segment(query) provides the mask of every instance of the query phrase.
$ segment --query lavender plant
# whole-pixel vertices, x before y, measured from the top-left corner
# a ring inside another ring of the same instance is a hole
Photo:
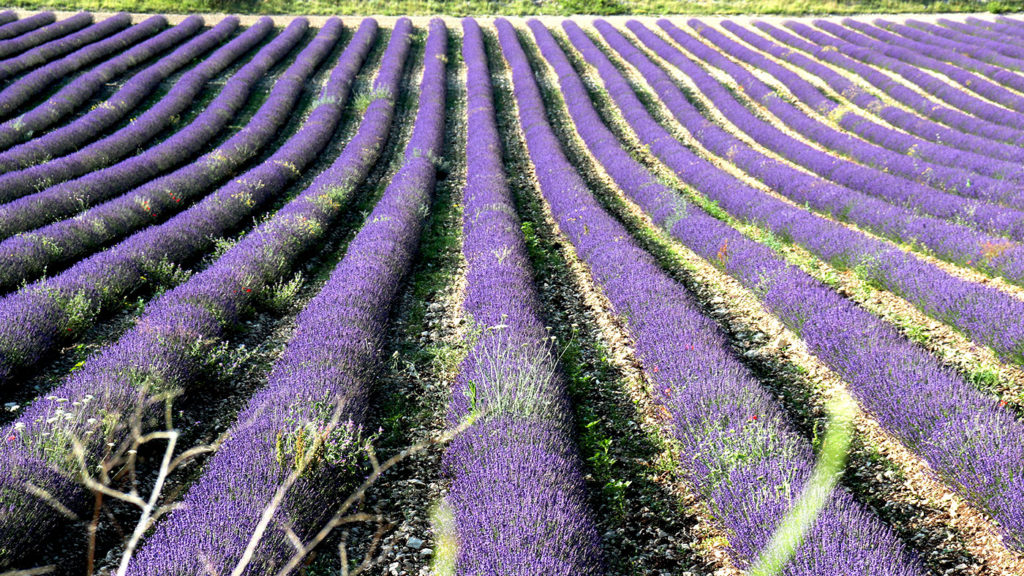
[[[114,79],[127,70],[174,46],[181,44],[202,28],[202,17],[190,16],[177,25],[149,39],[144,39],[146,34],[154,34],[167,26],[166,18],[155,16],[146,21],[103,41],[92,44],[27,75],[0,92],[0,113],[9,114],[44,89],[60,83],[62,78],[100,59],[106,59],[83,74],[46,99],[40,107],[48,112],[49,123],[54,123],[85,101],[106,83]],[[8,122],[24,125],[24,114]]]
[[[451,511],[457,548],[453,572],[462,575],[505,574],[585,575],[602,573],[601,551],[574,441],[574,423],[563,379],[543,322],[522,232],[505,178],[490,79],[481,31],[475,20],[465,18],[462,51],[467,70],[467,157],[467,179],[464,192],[463,251],[467,264],[467,284],[464,308],[480,332],[459,370],[447,416],[450,426],[471,418],[472,425],[455,439],[444,458],[444,467],[452,482],[446,500]]]

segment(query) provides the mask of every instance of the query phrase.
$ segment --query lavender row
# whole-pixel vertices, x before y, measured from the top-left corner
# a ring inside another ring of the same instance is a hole
[[[131,17],[125,13],[120,13],[105,20],[68,35],[46,43],[8,59],[0,61],[0,80],[5,80],[25,71],[45,64],[87,45],[105,38],[131,25]],[[87,15],[90,22],[92,15]]]
[[[105,59],[116,53],[123,53],[137,43],[152,36],[167,26],[166,18],[159,16],[153,16],[142,22],[105,39],[87,45],[61,58],[30,72],[5,88],[0,94],[0,116],[6,116],[34,98],[40,98],[40,93],[61,83],[63,79],[98,60]],[[97,69],[117,69],[104,63]],[[114,75],[108,71],[103,83]],[[130,63],[122,65],[122,69],[126,69]],[[118,57],[107,62],[117,62]],[[101,84],[97,82],[96,89]]]
[[[70,216],[97,203],[117,196],[156,177],[161,173],[191,160],[204,149],[209,142],[235,118],[270,68],[285,58],[306,35],[309,21],[298,17],[228,81],[209,105],[188,124],[166,139],[142,152],[110,166],[89,173],[74,180],[66,181],[16,199],[0,207],[0,239]],[[73,166],[77,172],[83,164],[73,156],[38,166],[50,178],[60,179],[59,166]],[[177,196],[174,190],[168,190],[169,195]]]
[[[63,78],[97,60],[115,55],[71,82],[43,102],[33,116],[45,115],[52,124],[82,104],[103,85],[132,67],[184,42],[202,27],[202,17],[190,16],[178,25],[133,47],[134,43],[159,31],[167,25],[166,19],[161,16],[154,16],[144,22],[108,39],[89,45],[27,75],[0,91],[0,115],[6,116],[47,88],[60,84]],[[16,123],[25,131],[25,114],[10,121]]]
[[[295,552],[284,527],[288,525],[303,544],[308,541],[337,508],[353,480],[375,374],[381,362],[389,312],[418,245],[424,215],[428,212],[436,174],[432,159],[440,157],[445,115],[445,59],[447,35],[443,22],[432,20],[425,50],[425,66],[420,94],[420,106],[403,164],[322,289],[298,317],[296,328],[281,358],[275,363],[266,386],[247,403],[222,446],[183,500],[181,508],[169,515],[135,557],[127,573],[133,576],[228,572],[239,561],[262,513],[290,473],[301,472],[257,547],[245,574],[277,573]],[[321,194],[348,171],[338,165],[320,178]]]
[[[825,34],[798,21],[786,21],[785,26],[822,48],[831,48],[871,66],[887,69],[922,89],[926,93],[945,102],[963,112],[976,117],[973,124],[966,124],[968,131],[983,130],[1001,134],[999,139],[1018,144],[1024,141],[1024,120],[1016,112],[967,93],[951,85],[929,73],[896,59],[838,37]],[[767,29],[765,25],[758,22],[758,28]],[[849,36],[841,27],[839,33]],[[997,125],[989,127],[987,123]],[[958,125],[957,129],[965,129]],[[916,100],[922,99],[918,95]]]
[[[328,144],[338,124],[355,74],[376,34],[376,22],[366,19],[353,38],[301,128],[266,160],[229,182],[188,209],[160,225],[144,229],[107,250],[80,261],[59,275],[39,281],[0,299],[0,317],[12,321],[6,327],[0,324],[0,382],[8,382],[17,369],[33,365],[60,344],[74,337],[101,312],[119,308],[125,296],[145,285],[147,275],[167,263],[181,264],[199,256],[216,241],[243,224],[261,207],[281,193],[286,185],[295,180]]]
[[[215,76],[251,50],[273,30],[273,21],[268,17],[264,17],[246,31],[218,50],[179,79],[165,96],[127,126],[99,140],[93,140],[96,134],[83,131],[92,124],[88,118],[53,131],[41,138],[21,144],[0,154],[0,172],[8,172],[0,176],[0,202],[8,202],[60,182],[101,168],[135,153],[168,127],[176,117],[194,103],[196,98]],[[271,51],[261,50],[260,54],[274,53],[277,60],[287,55],[275,48]],[[76,151],[75,147],[86,142],[90,142]],[[70,150],[75,150],[64,156]]]
[[[905,243],[923,246],[941,258],[1003,276],[1012,282],[1024,282],[1024,249],[998,238],[975,231],[960,225],[917,214],[911,210],[893,205],[851,189],[840,186],[801,171],[757,151],[705,117],[689,101],[664,70],[654,64],[614,29],[602,25],[601,30],[613,47],[632,63],[655,89],[662,101],[681,124],[710,151],[729,160],[779,193],[799,203],[842,220],[849,221],[883,236]],[[631,22],[626,25],[639,37],[655,49],[672,50],[670,46],[641,24]],[[704,176],[695,174],[692,184],[699,188]],[[687,150],[687,157],[698,158]],[[713,88],[720,85],[707,83]]]
[[[806,80],[755,51],[748,49],[714,29],[695,20],[688,23],[707,41],[724,53],[780,80],[796,98],[818,113],[836,121],[840,127],[889,150],[900,158],[900,162],[888,157],[881,162],[882,166],[895,165],[910,177],[932,183],[931,167],[936,163],[958,168],[933,182],[943,188],[967,196],[989,198],[999,201],[1010,196],[1020,203],[1019,193],[1013,186],[1024,182],[1024,170],[1017,163],[998,160],[983,154],[959,150],[945,144],[938,144],[885,126],[854,112],[846,112]],[[828,133],[824,139],[816,138],[817,128],[803,120],[787,121],[792,113],[782,109],[783,116],[779,116],[793,128],[801,131],[832,149],[846,152],[850,146]],[[744,88],[754,98],[764,103],[771,102],[777,107],[775,94],[755,78],[737,70],[733,77],[739,79],[742,75]],[[866,154],[863,161],[874,163],[871,153],[861,146]],[[934,131],[935,124],[920,120],[927,130]],[[952,179],[953,187],[943,186],[943,177]],[[927,160],[927,164],[915,162],[915,158]],[[1023,156],[1024,149],[1012,147]],[[995,143],[980,138],[988,146]],[[979,179],[976,174],[987,176]],[[850,139],[845,133],[842,138]]]
[[[1024,64],[1024,60],[1004,53],[1005,42],[992,42],[987,38],[974,36],[963,33],[956,29],[952,29],[911,19],[902,24],[876,18],[872,24],[888,31],[921,43],[922,48],[925,44],[942,47],[946,50],[959,53],[1002,69],[997,71],[993,70],[989,78],[998,78],[1014,71],[1020,71]],[[963,65],[972,70],[984,73],[990,70],[984,67],[979,68],[970,60],[966,60]],[[1010,49],[1022,50],[1023,49],[1010,45]],[[926,53],[932,54],[929,46]]]
[[[640,360],[655,387],[654,398],[669,411],[682,469],[704,497],[715,519],[729,535],[728,541],[737,564],[746,568],[756,558],[810,476],[815,461],[811,446],[789,426],[774,400],[733,355],[724,336],[682,286],[675,282],[635,243],[621,223],[604,211],[566,158],[546,119],[544,105],[523,51],[505,49],[506,57],[512,61],[516,93],[528,146],[543,193],[562,232],[567,235],[631,333]],[[789,576],[838,573],[856,566],[856,571],[903,575],[922,573],[895,535],[843,490],[835,492],[784,573]],[[547,29],[535,20],[529,23],[547,61],[553,66],[574,126],[609,174],[624,191],[640,191],[662,200],[660,207],[679,224],[717,238],[734,231],[677,198],[623,150],[591,105],[585,88]],[[503,47],[516,41],[509,28],[504,28]],[[566,29],[575,26],[566,19]]]
[[[448,410],[448,422],[452,427],[474,416],[473,424],[453,440],[442,463],[451,483],[446,499],[452,511],[458,544],[455,572],[461,575],[595,575],[604,573],[599,542],[575,444],[572,409],[543,320],[524,241],[504,172],[490,79],[480,26],[470,18],[463,21],[463,56],[467,69],[467,179],[464,191],[463,251],[467,264],[467,283],[464,307],[477,331],[472,348],[461,364]],[[499,23],[503,49],[515,68],[515,53],[509,50],[509,30]]]
[[[85,143],[94,138],[129,113],[167,77],[225,41],[237,29],[238,19],[233,17],[223,19],[215,26],[134,75],[110,98],[64,127],[42,136],[25,149],[36,149],[35,154],[46,154],[45,149],[66,150]],[[0,124],[0,149],[5,149],[52,125],[62,116],[70,112],[66,104],[77,107],[84,101],[75,82],[71,83],[41,105],[20,116]],[[4,101],[4,92],[0,92],[0,106]]]
[[[1013,167],[1024,160],[1024,149],[996,139],[979,135],[974,132],[949,127],[977,125],[977,119],[934,102],[891,80],[879,73],[835,51],[815,52],[818,59],[810,58],[795,50],[788,49],[731,21],[722,21],[722,26],[751,46],[813,74],[832,88],[835,92],[862,109],[878,116],[894,126],[931,142],[1004,161],[993,161],[990,176],[1003,174],[1012,179],[1016,178]],[[919,115],[890,105],[820,62],[819,59],[829,61],[838,66],[860,71],[879,85],[884,85],[892,95],[899,94],[905,102],[912,101]],[[823,113],[836,105],[824,97],[822,101],[810,91],[794,83],[789,88],[805,102],[817,102],[811,106]],[[874,131],[860,132],[861,115],[847,113],[838,120],[839,126],[852,131],[857,130],[863,137],[882,143],[888,139],[873,136]],[[789,38],[789,44],[813,52],[815,46],[774,28],[773,35]],[[967,165],[973,170],[981,168],[972,159]],[[772,70],[782,68],[773,62],[766,61]]]
[[[23,29],[28,28],[30,19],[23,20],[21,25],[16,29],[12,24],[10,28],[11,32],[16,32],[16,36],[0,42],[0,60],[11,58],[30,49],[71,34],[93,23],[93,15],[84,11],[55,23],[52,13],[47,17],[43,14],[39,15],[39,19],[31,23],[32,32]],[[48,20],[45,26],[39,27],[35,25]]]
[[[17,234],[0,243],[0,249],[6,256],[0,264],[0,289],[10,289],[62,264],[84,256],[143,227],[157,223],[186,207],[226,178],[273,140],[291,116],[309,76],[336,43],[341,31],[341,21],[332,18],[276,82],[266,100],[242,129],[211,151],[180,168],[77,215],[34,230],[26,234]],[[10,234],[5,227],[7,216],[27,228],[25,213],[38,213],[40,193],[26,197],[0,208],[0,230]],[[181,133],[208,131],[209,126],[201,115]],[[63,193],[70,185],[56,186],[56,207],[68,202]],[[354,54],[355,58],[346,66],[356,71],[364,55]],[[161,157],[160,145],[138,157]],[[129,184],[121,181],[116,189],[103,192],[112,195]],[[22,204],[28,207],[20,214],[14,209]],[[100,181],[106,181],[107,169],[100,172]],[[46,216],[53,216],[53,208],[47,206]],[[231,93],[226,86],[221,95]],[[71,195],[75,203],[79,201],[77,195]],[[304,24],[295,30],[300,35]],[[240,80],[241,72],[231,80]],[[173,137],[169,144],[177,144]],[[209,108],[217,109],[216,102]]]
[[[20,20],[16,16],[13,11],[8,10],[0,13],[0,42],[5,42],[9,39],[17,37],[35,30],[41,27],[51,24],[57,19],[53,12],[41,12]]]
[[[62,522],[47,504],[27,489],[28,482],[45,488],[71,510],[81,509],[91,498],[77,480],[78,473],[66,444],[54,443],[51,438],[81,437],[90,467],[102,459],[107,443],[121,444],[128,436],[127,421],[133,413],[147,413],[164,393],[176,390],[187,393],[201,373],[206,356],[254,305],[257,297],[286,276],[300,255],[321,240],[355,187],[366,175],[378,157],[389,131],[393,109],[393,97],[377,100],[368,108],[359,132],[332,166],[318,177],[313,184],[264,223],[254,229],[206,270],[151,302],[133,328],[91,358],[52,393],[35,401],[14,424],[3,427],[4,438],[16,437],[0,447],[0,466],[11,473],[0,478],[0,492],[6,500],[0,508],[0,553],[13,557],[26,552],[31,542],[39,541]],[[398,22],[374,87],[396,95],[409,45],[409,20]]]
[[[724,224],[689,225],[682,219],[697,211],[676,209],[677,196],[653,194],[654,187],[622,189],[657,223],[697,254],[718,266],[759,295],[763,304],[808,344],[809,350],[836,371],[847,383],[860,404],[886,428],[925,460],[967,499],[992,516],[1002,526],[1012,547],[1024,548],[1024,476],[1019,475],[1019,464],[1024,458],[1024,425],[994,399],[986,397],[919,347],[906,340],[891,327],[795,267],[788,266],[769,249],[746,238]],[[651,121],[633,127],[653,150],[680,174],[693,167],[676,141]],[[743,189],[733,186],[713,197],[730,211],[749,205],[761,210],[758,220],[769,220],[776,215],[775,209],[755,205],[756,199],[746,195]],[[619,107],[628,118],[647,114],[634,94],[632,99],[616,98]],[[622,37],[605,21],[595,23],[611,45],[616,46]],[[643,26],[633,20],[626,25],[636,33]],[[714,178],[714,170],[702,170],[706,182]],[[612,94],[633,93],[626,84]],[[572,37],[579,48],[583,43],[580,32]],[[909,285],[918,280],[912,276],[904,281]],[[610,61],[598,69],[610,70]]]
[[[844,18],[843,24],[854,32],[831,22],[815,21],[817,26],[851,42],[873,49],[923,69],[929,69],[940,73],[976,93],[1016,111],[1024,108],[1024,96],[1013,92],[1024,90],[1024,78],[1010,70],[975,60],[956,51],[910,39],[884,30],[878,27]]]
[[[640,38],[653,51],[689,77],[717,109],[736,126],[764,147],[819,176],[851,189],[882,199],[892,204],[958,223],[962,222],[985,231],[1019,240],[1024,238],[1024,211],[993,205],[947,193],[865,166],[832,155],[790,136],[751,112],[731,93],[702,68],[676,48],[648,31]],[[661,19],[659,23],[673,39],[699,58],[718,61],[722,56],[666,21]],[[786,114],[789,121],[810,129],[806,124],[816,124],[812,119],[777,98],[769,98],[766,104],[779,114]],[[1003,183],[994,194],[1014,195],[1014,187]],[[914,163],[912,159],[887,151],[896,163]],[[754,79],[741,66],[727,66],[734,72],[746,74],[743,78]],[[854,141],[846,143],[855,148],[872,146]],[[839,138],[831,138],[833,144],[839,144],[843,134],[831,130]],[[875,146],[875,158],[880,160],[883,155]],[[775,95],[762,84],[760,92]],[[821,137],[827,130],[818,129],[815,136]]]

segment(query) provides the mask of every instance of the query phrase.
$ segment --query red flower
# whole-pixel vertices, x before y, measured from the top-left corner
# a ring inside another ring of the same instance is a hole
[[[753,422],[758,420],[758,416],[756,415],[752,415],[749,421]]]
[[[246,288],[244,289],[246,293],[250,293],[251,291],[251,289],[250,288]]]
[[[1003,400],[999,402],[999,407],[1004,407],[1007,405],[1007,401]]]
[[[13,442],[16,440],[16,436],[12,435],[7,438],[8,443],[9,442]]]

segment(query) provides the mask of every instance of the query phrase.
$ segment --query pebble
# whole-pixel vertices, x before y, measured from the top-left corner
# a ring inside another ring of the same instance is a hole
[[[408,539],[406,546],[415,550],[420,549],[424,543],[422,539],[413,536]]]
[[[419,553],[420,556],[425,558],[428,557],[432,556],[433,552],[434,551],[430,548],[423,548]]]

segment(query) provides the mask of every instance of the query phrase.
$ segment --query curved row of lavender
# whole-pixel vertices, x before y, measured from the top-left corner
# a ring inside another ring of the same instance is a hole
[[[167,516],[134,559],[128,571],[131,576],[213,573],[227,573],[239,561],[262,515],[290,474],[300,473],[260,541],[244,574],[276,574],[296,552],[283,526],[291,528],[302,543],[306,543],[332,515],[352,487],[375,372],[380,364],[390,309],[415,254],[436,178],[433,160],[440,157],[444,131],[447,33],[442,20],[432,20],[424,54],[425,61],[418,114],[405,153],[405,160],[322,289],[297,318],[295,331],[269,376],[267,387],[257,393],[240,413],[227,438],[183,499],[182,507]],[[331,187],[344,185],[351,167],[335,164],[312,185],[327,202]],[[296,434],[304,434],[314,442],[308,448],[290,443]],[[321,442],[324,454],[315,453],[315,442]],[[346,162],[361,162],[357,157],[348,155]]]
[[[81,438],[90,468],[103,459],[110,442],[116,446],[129,441],[128,421],[133,414],[160,411],[163,395],[177,391],[187,394],[199,381],[210,351],[255,305],[259,297],[288,275],[300,256],[322,239],[357,184],[366,176],[386,142],[394,107],[393,96],[376,100],[367,111],[359,131],[335,163],[308,188],[268,220],[255,228],[207,269],[149,303],[134,327],[88,360],[83,367],[45,397],[35,400],[15,423],[3,427],[4,438],[16,437],[0,446],[0,467],[9,472],[0,478],[0,558],[21,555],[61,523],[62,518],[26,487],[31,483],[47,490],[72,511],[88,504],[90,495],[76,481],[79,473],[68,444],[54,439]],[[397,23],[374,88],[392,95],[397,93],[411,39],[408,19]]]
[[[163,30],[168,24],[165,17],[157,15],[105,39],[92,43],[23,76],[0,92],[0,116],[6,116],[33,98],[40,99],[39,93],[61,83],[67,77],[99,60],[104,60],[81,78],[75,79],[74,83],[92,87],[92,92],[120,72],[135,64],[137,56],[131,54],[138,51],[130,48],[138,48],[147,43],[143,41]],[[172,44],[165,38],[157,43],[161,51]],[[184,36],[175,33],[176,41],[180,41]],[[199,26],[189,25],[194,32]],[[155,54],[155,50],[148,50],[149,55]]]
[[[119,309],[125,297],[146,284],[148,275],[167,263],[180,264],[199,256],[217,240],[237,229],[261,208],[284,191],[286,185],[295,180],[329,143],[340,121],[353,79],[376,35],[376,23],[368,19],[360,26],[301,128],[267,159],[229,182],[186,210],[162,224],[144,229],[107,250],[80,261],[59,275],[34,283],[0,300],[0,319],[10,320],[10,324],[0,323],[0,382],[9,382],[16,370],[33,365],[60,344],[75,337],[101,313]]]
[[[965,332],[971,338],[996,350],[1001,356],[1015,362],[1024,362],[1024,325],[1006,319],[1024,312],[1024,303],[996,288],[960,279],[900,249],[768,195],[721,171],[679,143],[647,113],[615,68],[577,29],[569,33],[588,61],[595,66],[636,132],[651,144],[651,150],[691,186],[712,199],[734,217],[767,228],[780,237],[799,244],[840,269],[856,269],[878,285],[906,299],[926,313]],[[813,178],[757,153],[700,114],[664,72],[612,27],[600,21],[596,24],[610,46],[621,54],[655,88],[662,101],[703,145],[761,179],[772,189],[814,209],[833,214],[880,232],[927,246],[939,246],[938,253],[959,258],[981,258],[980,248],[995,238],[983,238],[957,226],[913,214],[841,188],[823,186]],[[651,33],[637,25],[627,23],[640,37]]]
[[[28,26],[29,19],[23,20],[22,27],[16,29],[11,25],[11,32],[17,31],[17,35],[0,43],[0,59],[9,59],[28,50],[74,33],[94,23],[92,14],[85,12],[81,12],[55,23],[55,18],[48,18],[43,15],[39,15],[39,20],[33,21],[31,26],[31,31],[21,29]],[[36,23],[41,23],[45,20],[49,21],[41,27],[35,26]]]
[[[141,228],[155,224],[180,211],[207,193],[213,187],[235,173],[238,168],[273,140],[292,115],[309,77],[337,42],[342,28],[340,20],[332,18],[322,27],[316,37],[277,80],[267,98],[242,129],[212,150],[169,174],[156,178],[119,196],[69,218],[0,241],[0,251],[6,255],[0,263],[0,289],[9,289],[36,278],[45,271],[52,272],[63,264],[84,257],[103,246],[120,239]],[[11,214],[6,209],[38,196],[33,195],[0,208],[0,230],[4,229],[3,218]],[[158,146],[140,156],[160,158]],[[194,129],[200,134],[206,128],[201,121]],[[221,95],[232,93],[226,86]],[[29,204],[29,211],[39,205]],[[235,93],[232,98],[246,96]],[[358,67],[361,59],[352,65]],[[369,47],[367,42],[358,45]]]
[[[164,80],[177,70],[188,65],[228,39],[235,31],[239,22],[237,16],[223,19],[214,27],[176,49],[170,54],[137,72],[120,87],[117,92],[101,104],[65,125],[49,133],[36,137],[33,146],[41,150],[49,149],[58,150],[67,145],[78,146],[96,137],[133,110]],[[53,125],[72,110],[85,102],[77,82],[71,82],[45,102],[21,115],[0,124],[0,149],[6,149]],[[5,91],[0,91],[0,106],[6,100]]]
[[[44,90],[58,84],[69,75],[106,56],[114,56],[103,60],[100,64],[70,82],[56,93],[49,96],[36,108],[47,111],[48,122],[53,123],[82,105],[96,90],[133,67],[185,41],[203,28],[203,18],[199,16],[188,16],[178,25],[154,37],[132,45],[146,36],[154,34],[167,26],[167,18],[157,15],[117,35],[77,50],[19,79],[0,91],[0,116],[6,116]],[[24,120],[12,119],[24,126]]]
[[[0,42],[16,37],[52,23],[56,20],[56,15],[50,11],[38,13],[23,19],[19,20],[14,12],[10,10],[0,12]]]
[[[193,161],[214,137],[233,121],[271,68],[284,60],[305,37],[309,24],[305,18],[296,18],[284,30],[230,78],[217,95],[193,120],[162,141],[115,164],[88,172],[76,179],[55,184],[37,192],[28,194],[0,206],[0,239],[71,216],[97,203],[117,196],[156,177],[165,171]],[[74,165],[73,173],[89,169],[90,161],[82,162],[73,154],[58,161],[39,165],[39,172],[46,174],[47,179],[61,179],[62,172],[54,164]],[[87,155],[97,157],[102,153],[93,152]]]
[[[730,75],[739,80],[752,99],[765,104],[774,112],[781,99],[779,94],[744,69],[723,56],[728,55],[778,79],[788,88],[790,93],[817,113],[833,120],[847,132],[839,132],[817,118],[813,124],[800,117],[804,114],[790,105],[780,108],[777,116],[794,129],[832,150],[845,154],[850,144],[868,152],[851,133],[886,149],[886,156],[895,155],[903,160],[904,168],[893,168],[915,179],[961,195],[1004,203],[1018,208],[1024,206],[1024,198],[1019,189],[1024,182],[1024,170],[1019,163],[999,160],[981,153],[968,152],[943,144],[938,144],[883,125],[855,112],[846,112],[835,102],[829,99],[806,80],[760,54],[746,48],[698,20],[692,19],[687,23],[716,49],[717,61],[705,60],[721,69],[728,67]],[[932,167],[937,164],[954,167],[947,175],[953,185],[947,186],[940,180],[932,180]],[[881,170],[893,164],[888,160],[876,165],[868,155],[863,161]],[[825,132],[824,138],[816,137],[820,130]],[[917,163],[916,158],[925,159],[928,163]],[[1015,148],[1023,156],[1024,148]]]
[[[5,80],[25,71],[41,66],[89,44],[99,41],[131,25],[131,17],[126,13],[121,13],[70,34],[45,43],[11,58],[0,61],[0,80]],[[92,15],[87,15],[91,22]]]
[[[1024,239],[1024,211],[978,201],[938,190],[877,169],[852,162],[809,145],[787,134],[767,121],[760,119],[729,91],[694,61],[668,42],[647,31],[640,38],[652,51],[690,78],[715,108],[757,143],[816,175],[856,191],[882,199],[891,204],[956,223],[963,223],[990,233],[1009,236],[1016,240]],[[720,55],[662,19],[659,23],[671,37],[692,52],[699,53],[698,58],[718,60]],[[775,113],[784,114],[795,123],[802,125],[815,122],[797,110],[789,108],[795,114],[786,114],[787,104],[776,99],[766,102]],[[1000,185],[995,194],[1015,195],[1014,186]],[[910,162],[914,161],[889,151],[890,156]],[[847,142],[857,149],[856,142]],[[1000,183],[988,179],[994,186]],[[970,176],[964,176],[965,183]],[[978,176],[979,181],[987,180]]]
[[[255,24],[183,75],[161,99],[132,122],[113,133],[95,141],[95,133],[86,133],[82,129],[89,124],[77,122],[57,129],[40,138],[23,143],[0,154],[0,181],[0,202],[8,202],[69,179],[103,168],[135,153],[172,124],[175,118],[193,104],[200,93],[218,74],[243,57],[273,31],[273,21],[268,17],[263,17]],[[271,51],[280,59],[287,55],[276,47]],[[293,39],[294,32],[286,37]],[[295,42],[302,38],[299,34]],[[266,48],[259,53],[266,53]]]
[[[1014,173],[1009,168],[1024,161],[1024,148],[996,139],[948,127],[961,123],[972,125],[978,124],[977,119],[927,100],[908,88],[888,79],[882,74],[833,51],[827,52],[820,58],[830,57],[835,63],[841,62],[852,68],[860,66],[878,82],[888,82],[894,90],[920,102],[917,114],[889,104],[819,61],[794,50],[788,49],[732,21],[725,20],[720,25],[757,50],[804,70],[825,83],[838,95],[862,109],[909,133],[929,141],[975,154],[1007,162],[992,161],[992,173]],[[754,56],[758,67],[774,75],[788,86],[793,94],[813,108],[825,115],[836,109],[836,105],[812,86],[808,88],[804,79],[766,58]],[[888,138],[882,138],[872,129],[862,128],[863,116],[847,112],[836,121],[843,128],[884,145]],[[969,159],[964,165],[976,169],[977,163]],[[730,48],[729,52],[736,56],[740,55]],[[813,48],[809,43],[803,43],[806,48]]]
[[[1017,93],[1024,88],[1024,78],[1011,70],[978,61],[956,51],[946,49],[903,37],[875,26],[850,19],[843,19],[843,26],[822,20],[815,20],[815,25],[833,34],[849,41],[901,60],[920,69],[928,69],[939,73],[971,91],[1008,108],[1012,111],[1024,110],[1024,95]],[[1018,118],[1024,119],[1018,112]]]
[[[796,268],[788,266],[769,249],[722,225],[713,235],[707,227],[679,225],[677,211],[666,209],[665,203],[679,200],[645,195],[648,187],[631,196],[656,222],[693,251],[718,266],[759,295],[765,306],[806,342],[810,350],[840,375],[864,408],[911,449],[922,457],[967,499],[990,514],[1002,527],[1011,546],[1024,549],[1024,477],[1019,472],[1018,463],[1024,460],[1024,425],[994,399],[984,395],[919,347],[909,342],[891,327]],[[614,100],[643,142],[681,177],[694,168],[693,156],[652,119],[627,84],[605,84]],[[732,186],[711,197],[728,210],[739,213],[760,203],[745,187]],[[613,47],[615,30],[605,21],[595,23]],[[770,222],[775,214],[771,207],[749,217]],[[702,170],[704,182],[714,180],[715,170]],[[580,50],[585,44],[580,32],[571,35]],[[596,63],[600,71],[610,70],[611,62]],[[640,23],[629,22],[627,26],[636,31]],[[780,221],[791,215],[779,212]]]
[[[785,26],[826,51],[837,51],[870,66],[875,66],[888,70],[920,88],[926,93],[945,102],[951,106],[976,118],[972,123],[979,125],[969,129],[992,131],[1002,127],[1000,139],[1019,143],[1024,142],[1024,119],[1018,113],[963,91],[945,82],[936,76],[895,58],[890,57],[840,37],[828,35],[801,22],[793,21],[785,21]],[[770,30],[766,24],[759,22],[754,24],[763,30]],[[913,106],[914,99],[906,102]],[[775,36],[785,42],[782,37]],[[987,123],[995,125],[990,127]]]
[[[706,498],[713,516],[727,534],[736,563],[745,568],[755,560],[809,478],[816,459],[809,443],[795,432],[772,397],[738,361],[715,323],[704,315],[683,286],[671,279],[631,238],[629,232],[599,204],[565,156],[545,117],[545,108],[526,57],[516,42],[511,25],[498,23],[506,56],[512,63],[515,88],[528,145],[541,188],[561,231],[567,236],[631,332],[638,355],[655,387],[654,398],[670,412],[682,470]],[[792,575],[879,573],[899,576],[924,573],[894,534],[843,490],[836,490],[783,574]],[[662,213],[680,225],[718,239],[736,232],[680,199],[630,157],[600,119],[589,100],[586,89],[547,29],[534,19],[529,23],[542,53],[558,75],[561,94],[569,108],[575,128],[606,171],[624,191],[658,199]]]
[[[915,111],[918,116],[929,119],[963,133],[1009,145],[1010,147],[996,145],[985,149],[984,140],[977,141],[977,152],[1000,154],[1001,158],[1013,160],[1009,153],[1024,144],[1024,131],[996,123],[971,114],[954,106],[950,107],[942,103],[966,94],[953,90],[938,100],[924,95],[866,63],[870,58],[868,52],[857,46],[851,46],[850,50],[838,50],[833,46],[816,44],[764,22],[758,21],[752,24],[775,40],[791,48],[779,48],[783,53],[790,52],[796,57],[806,53],[814,57],[814,61],[827,62],[847,71],[879,89],[897,102]],[[951,90],[948,85],[899,61],[893,61],[889,67],[905,78],[913,77],[919,82],[928,86],[925,91],[929,95]],[[854,103],[870,111],[872,102],[861,95],[864,91],[855,84],[851,84],[849,93],[856,96]],[[801,28],[799,23],[787,24],[810,37],[828,37],[810,28]],[[884,118],[895,123],[900,117],[883,108]],[[827,77],[816,72],[822,79]],[[857,59],[848,55],[857,54]]]
[[[458,545],[455,573],[461,575],[596,575],[604,573],[598,537],[576,446],[573,413],[553,347],[543,322],[522,232],[505,178],[489,73],[481,29],[473,19],[465,19],[462,52],[466,64],[467,118],[466,182],[463,199],[463,252],[467,264],[464,309],[475,327],[472,348],[460,366],[448,411],[448,424],[453,427],[473,417],[472,425],[453,439],[444,457],[443,468],[451,482],[446,499],[452,510]]]

